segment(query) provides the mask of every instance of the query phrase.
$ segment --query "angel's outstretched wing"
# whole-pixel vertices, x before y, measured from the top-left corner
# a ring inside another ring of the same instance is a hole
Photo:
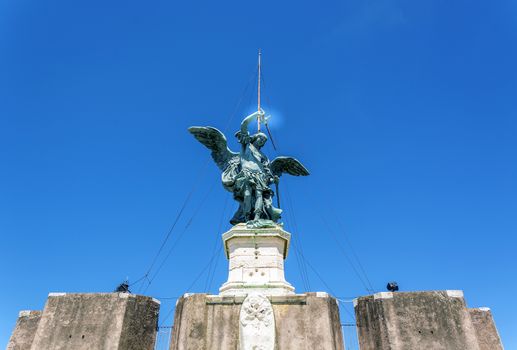
[[[193,126],[188,129],[191,134],[193,134],[196,139],[212,151],[211,154],[218,167],[223,171],[225,170],[230,160],[238,155],[238,153],[232,152],[227,146],[227,141],[223,133],[217,129],[212,127],[199,127]]]
[[[297,159],[290,157],[285,157],[281,156],[276,158],[272,161],[270,165],[273,175],[280,176],[284,173],[287,173],[294,176],[305,176],[310,175],[308,171]]]

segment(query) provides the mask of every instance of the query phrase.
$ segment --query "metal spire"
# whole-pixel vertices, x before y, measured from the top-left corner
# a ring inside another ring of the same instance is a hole
[[[257,129],[259,133],[260,131],[261,118],[260,114],[261,108],[261,51],[259,48],[258,55],[258,100],[257,98],[258,104],[258,109],[259,115],[257,119]]]

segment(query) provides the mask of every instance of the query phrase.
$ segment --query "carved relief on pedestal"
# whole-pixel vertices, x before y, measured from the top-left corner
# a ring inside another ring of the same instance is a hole
[[[240,313],[239,341],[240,345],[240,350],[274,350],[275,340],[275,327],[274,316],[272,306],[268,298],[260,293],[250,293],[243,302]]]

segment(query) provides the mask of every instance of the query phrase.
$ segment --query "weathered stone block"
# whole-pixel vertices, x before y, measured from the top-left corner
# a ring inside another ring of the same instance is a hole
[[[476,333],[480,350],[503,350],[502,343],[493,319],[492,314],[489,308],[472,308],[468,309],[472,322],[476,331]]]
[[[297,295],[269,296],[274,315],[276,336],[275,345],[275,350],[343,350],[344,346],[338,307],[336,300],[325,293],[309,293]],[[178,300],[175,313],[174,326],[171,337],[170,350],[239,350],[239,315],[245,296],[218,296],[202,294],[187,294]]]
[[[222,236],[226,255],[229,260],[229,269],[228,280],[220,288],[220,293],[226,295],[239,295],[244,296],[253,291],[271,295],[279,295],[294,294],[294,288],[285,280],[284,271],[284,261],[287,257],[290,239],[290,234],[279,225],[268,228],[258,228],[250,229],[244,224],[239,224],[234,226]]]
[[[422,349],[445,350],[472,350],[499,349],[492,347],[484,347],[478,343],[476,322],[481,328],[492,322],[487,319],[485,315],[473,323],[471,315],[477,313],[468,311],[461,291],[433,291],[431,292],[386,292],[358,298],[354,302],[360,350],[409,350]],[[486,331],[493,335],[493,330]]]
[[[17,320],[15,328],[10,338],[9,342],[7,346],[7,350],[30,350],[38,325],[42,312],[40,311],[21,311]]]
[[[34,333],[32,344],[28,345],[29,337],[23,337],[26,341],[21,349],[42,350],[63,350],[67,349],[82,350],[153,350],[155,341],[159,308],[159,302],[148,297],[124,293],[82,294],[50,293],[36,328],[31,325],[30,330]]]

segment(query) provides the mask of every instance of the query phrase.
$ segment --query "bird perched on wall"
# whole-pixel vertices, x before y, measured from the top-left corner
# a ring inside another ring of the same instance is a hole
[[[394,292],[399,290],[399,286],[398,286],[397,282],[393,281],[388,283],[386,288],[389,290],[387,291]]]
[[[125,293],[131,293],[129,289],[129,287],[128,280],[126,280],[119,285],[118,285],[114,292]]]

